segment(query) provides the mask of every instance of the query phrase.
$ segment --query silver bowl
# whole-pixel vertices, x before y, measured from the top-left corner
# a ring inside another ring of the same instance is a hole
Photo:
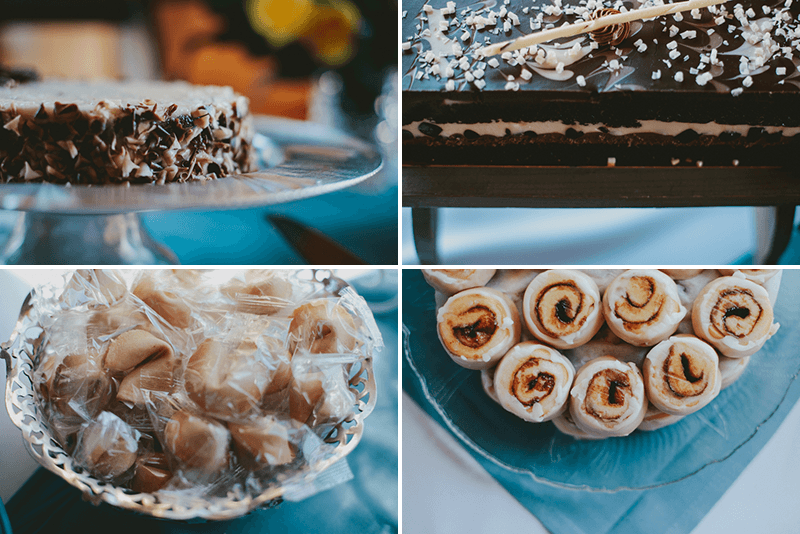
[[[34,290],[27,295],[10,339],[0,347],[0,355],[7,364],[6,407],[12,421],[22,432],[27,450],[38,463],[81,491],[86,499],[96,504],[103,502],[124,509],[165,519],[184,520],[190,519],[225,520],[242,516],[257,508],[270,508],[280,503],[287,488],[281,485],[269,489],[255,497],[230,493],[224,497],[199,498],[174,492],[164,493],[138,493],[95,478],[86,470],[78,467],[53,436],[37,399],[33,382],[33,374],[47,339],[32,302]],[[346,456],[356,447],[363,433],[363,420],[373,411],[376,400],[376,386],[372,366],[372,354],[368,354],[351,369],[349,385],[357,400],[353,417],[337,425],[323,441],[336,446],[326,458],[302,468],[302,479],[309,482],[318,474]],[[318,277],[334,295],[349,285],[331,275],[323,278]]]

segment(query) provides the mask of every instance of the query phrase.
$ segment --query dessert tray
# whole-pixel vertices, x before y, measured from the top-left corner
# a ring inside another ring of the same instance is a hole
[[[278,204],[313,197],[352,186],[376,174],[383,165],[379,152],[369,144],[328,127],[302,121],[263,116],[254,118],[258,135],[255,141],[260,153],[260,171],[210,181],[153,185],[76,187],[46,183],[24,184],[3,184],[0,188],[0,209],[25,212],[1,257],[6,263],[121,264],[177,263],[177,259],[171,252],[152,242],[143,229],[138,212],[196,209],[238,209]],[[95,240],[84,238],[89,232],[101,237]]]
[[[722,392],[705,409],[688,416],[673,425],[650,432],[635,431],[628,436],[598,440],[577,440],[558,431],[552,423],[530,424],[508,412],[487,396],[482,387],[480,374],[458,366],[445,353],[438,339],[434,290],[426,284],[420,271],[405,271],[404,276],[404,355],[425,395],[452,433],[473,452],[509,471],[561,488],[592,491],[613,491],[654,488],[688,478],[710,465],[724,461],[750,440],[777,411],[800,372],[800,357],[795,348],[800,340],[800,332],[795,326],[798,315],[795,303],[800,294],[800,271],[785,269],[780,295],[774,310],[776,320],[782,324],[781,334],[774,337],[756,354],[740,379]]]
[[[376,386],[372,366],[372,354],[367,354],[350,368],[349,379],[346,383],[355,401],[351,416],[327,430],[322,440],[327,445],[296,468],[291,477],[280,476],[268,485],[255,487],[236,485],[226,491],[212,490],[177,489],[152,493],[140,493],[95,476],[62,448],[49,424],[34,383],[37,367],[46,350],[50,337],[41,325],[47,320],[33,303],[38,297],[34,288],[24,301],[16,326],[9,340],[3,344],[0,355],[5,361],[8,372],[5,403],[11,419],[22,432],[25,447],[37,462],[82,492],[86,499],[96,504],[104,502],[117,507],[161,518],[183,520],[198,518],[216,520],[230,519],[241,516],[257,508],[273,508],[292,493],[297,499],[314,493],[313,489],[330,481],[315,483],[316,477],[331,478],[330,483],[347,479],[335,465],[355,448],[362,436],[364,420],[373,410],[376,402]],[[347,283],[326,271],[312,271],[309,276],[330,295],[350,298],[356,294]],[[370,315],[366,327],[375,337],[375,350],[380,350],[382,343],[377,327]],[[46,299],[52,288],[39,289]],[[321,474],[333,465],[333,470]],[[67,287],[64,291],[75,291]]]

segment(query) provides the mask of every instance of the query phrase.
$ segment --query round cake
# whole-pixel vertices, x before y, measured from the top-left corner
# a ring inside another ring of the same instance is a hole
[[[52,80],[0,87],[0,182],[45,182],[83,184],[165,183],[212,179],[255,170],[255,154],[252,144],[254,132],[246,98],[234,92],[230,87],[196,86],[181,82],[128,82],[102,81],[94,82]]]

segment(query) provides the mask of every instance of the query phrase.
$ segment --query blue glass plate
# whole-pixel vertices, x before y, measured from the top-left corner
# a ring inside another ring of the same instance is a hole
[[[703,409],[666,428],[651,432],[635,431],[631,436],[594,441],[581,441],[558,432],[552,423],[527,423],[508,412],[486,396],[482,388],[479,372],[467,370],[453,363],[441,346],[437,336],[433,289],[425,283],[420,271],[405,269],[403,273],[403,317],[404,353],[426,396],[460,440],[489,460],[513,472],[532,476],[535,480],[567,488],[601,491],[654,488],[690,477],[710,464],[724,461],[756,434],[763,423],[770,419],[785,398],[788,389],[800,372],[800,330],[796,327],[800,313],[800,270],[785,270],[774,316],[782,327],[751,360],[742,377]]]

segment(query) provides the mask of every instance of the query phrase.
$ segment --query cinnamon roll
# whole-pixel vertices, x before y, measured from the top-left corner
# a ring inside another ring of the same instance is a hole
[[[569,360],[552,348],[533,342],[524,342],[515,346],[505,355],[496,368],[494,381],[495,391],[501,405],[508,411],[529,422],[541,422],[550,420],[562,413],[565,409],[574,375],[574,369]]]
[[[694,277],[702,273],[703,269],[658,269],[662,272],[666,274],[675,280],[686,280]]]
[[[523,303],[523,314],[529,330],[539,340],[560,349],[569,349],[585,344],[597,333],[603,323],[603,314],[601,308],[601,298],[596,284],[592,279],[580,272],[571,270],[550,270],[542,273],[531,282],[525,293]]]
[[[634,431],[644,418],[647,404],[642,376],[635,364],[621,362],[610,356],[604,356],[588,362],[578,371],[570,395],[570,412],[576,425],[585,432],[602,436],[625,436]]]
[[[603,309],[607,323],[613,332],[625,341],[638,346],[651,346],[667,338],[674,333],[687,311],[681,303],[675,282],[668,276],[659,270],[629,270],[617,277],[607,289],[603,298]]]
[[[771,303],[774,307],[782,278],[782,269],[719,269],[720,273],[725,276],[731,276],[738,271],[746,278],[764,287],[769,294]]]
[[[751,355],[759,350],[769,338],[777,332],[779,324],[773,322],[773,310],[767,291],[761,286],[739,275],[729,277],[721,277],[709,283],[695,300],[692,313],[693,326],[696,335],[708,342],[726,357],[737,358]]]
[[[741,358],[730,358],[723,356],[719,356],[719,364],[721,379],[721,389],[727,388],[740,378],[750,361],[750,356],[746,356]]]
[[[699,410],[715,399],[721,388],[722,381],[719,370],[718,356],[715,350],[705,342],[693,336],[677,335],[663,341],[651,349],[644,361],[643,370],[645,386],[649,400],[659,410],[670,415],[687,415]]]
[[[446,351],[457,364],[470,369],[484,369],[492,366],[513,346],[519,341],[521,333],[521,325],[516,307],[508,296],[498,291],[481,287],[460,292],[453,296],[437,311],[438,337]]]
[[[740,272],[745,278],[761,285],[765,284],[770,279],[779,273],[782,269],[744,269],[735,268],[731,269],[719,269],[719,272],[724,276],[732,276],[736,272]]]
[[[604,436],[599,435],[586,432],[579,428],[575,423],[568,408],[562,414],[552,419],[553,423],[560,432],[581,440],[593,440],[604,439]]]
[[[500,402],[497,396],[494,386],[494,379],[496,367],[492,367],[490,368],[481,370],[481,382],[483,389],[487,396],[500,405]]]
[[[654,431],[665,427],[680,421],[685,416],[668,414],[659,410],[651,403],[648,406],[643,420],[637,430],[648,431]]]
[[[486,285],[494,275],[496,271],[495,269],[423,269],[422,273],[428,284],[437,290],[448,295],[454,294],[460,291]]]

